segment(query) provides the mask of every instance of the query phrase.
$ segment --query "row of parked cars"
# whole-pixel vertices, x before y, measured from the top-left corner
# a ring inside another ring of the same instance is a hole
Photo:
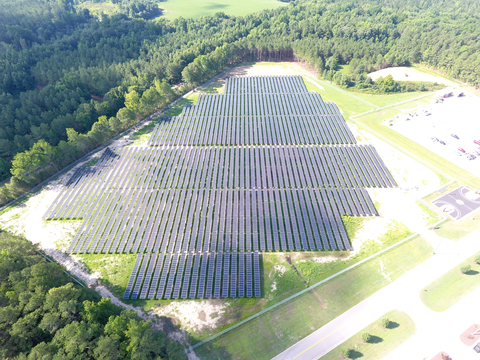
[[[471,151],[473,152],[468,152],[464,149],[462,147],[458,147],[458,151],[454,152],[459,156],[466,155],[467,159],[472,160],[476,159],[477,156],[480,156],[480,147],[476,150]],[[435,137],[430,138],[433,142],[437,142],[443,145],[447,145],[444,141],[439,139]],[[451,136],[456,139],[460,140],[459,136],[455,134],[452,133]],[[480,140],[473,140],[473,141],[476,145],[480,145]]]

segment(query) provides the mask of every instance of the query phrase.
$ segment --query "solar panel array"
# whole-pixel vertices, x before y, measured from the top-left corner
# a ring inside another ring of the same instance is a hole
[[[260,251],[283,251],[347,250],[352,248],[340,216],[374,216],[377,212],[365,188],[370,187],[395,187],[396,183],[373,146],[357,144],[335,105],[323,103],[318,94],[308,92],[300,76],[283,77],[241,77],[228,79],[224,94],[201,95],[197,105],[185,108],[180,117],[160,120],[151,137],[147,147],[127,147],[120,150],[106,149],[94,167],[78,169],[44,215],[45,219],[84,219],[67,251],[75,253],[138,253],[124,299],[150,298],[243,297],[261,296]]]
[[[261,283],[260,256],[258,252],[193,252],[191,253],[138,253],[136,261],[124,295],[124,299],[170,299],[203,297],[208,298],[216,298],[237,297],[237,293],[247,297],[261,297]],[[230,264],[242,264],[242,266],[230,266]]]
[[[204,145],[270,145],[315,144],[355,144],[356,140],[348,128],[337,106],[333,103],[324,102],[319,94],[308,92],[300,76],[288,76],[284,77],[247,77],[226,79],[225,94],[200,94],[196,106],[185,107],[181,115],[173,118],[161,118],[154,130],[148,144],[153,146]]]

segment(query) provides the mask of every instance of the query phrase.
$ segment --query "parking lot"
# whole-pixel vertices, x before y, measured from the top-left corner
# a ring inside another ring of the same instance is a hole
[[[466,92],[464,97],[452,97],[444,99],[443,102],[429,104],[414,112],[397,114],[394,119],[388,120],[386,125],[391,125],[391,128],[468,171],[480,177],[480,144],[475,144],[474,141],[480,141],[480,98]],[[473,156],[477,157],[471,160]]]

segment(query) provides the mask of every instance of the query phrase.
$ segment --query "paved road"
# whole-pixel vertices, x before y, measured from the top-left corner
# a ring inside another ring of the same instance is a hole
[[[416,325],[416,334],[385,358],[389,360],[403,359],[422,360],[429,359],[440,351],[445,351],[456,360],[480,359],[471,349],[460,342],[459,337],[462,332],[475,322],[480,322],[480,312],[478,312],[478,303],[480,299],[480,287],[475,290],[445,312],[437,313],[427,308],[420,300],[419,293],[424,287],[475,252],[480,250],[480,228],[460,241],[456,242],[440,238],[430,231],[425,231],[422,235],[428,238],[436,250],[436,255],[408,272],[404,275],[291,347],[273,359],[278,360],[309,360],[318,359],[347,339],[358,332],[390,310],[397,309],[404,311],[411,316]]]

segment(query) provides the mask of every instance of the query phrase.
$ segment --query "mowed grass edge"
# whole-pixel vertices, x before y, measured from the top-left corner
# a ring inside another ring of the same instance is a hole
[[[336,360],[340,359],[340,352],[343,347],[352,350],[351,358],[361,358],[371,360],[380,360],[412,336],[415,332],[415,324],[411,318],[404,312],[397,310],[392,310],[376,320],[353,336],[348,339],[325,355],[320,358],[323,360]],[[371,340],[368,344],[362,341],[362,333],[367,333],[371,335]],[[388,329],[381,326],[381,320],[386,317],[391,323]]]
[[[202,359],[229,359],[233,357],[237,359],[270,359],[306,336],[335,318],[396,279],[412,268],[416,266],[432,256],[432,247],[422,238],[418,236],[379,256],[296,298],[197,348],[195,352]]]
[[[478,252],[467,259],[431,283],[420,291],[420,297],[423,303],[429,308],[434,311],[441,312],[446,310],[456,303],[473,290],[480,285],[480,265],[474,262],[474,259],[478,256],[480,256],[480,252]],[[460,268],[465,265],[471,265],[471,270],[466,274],[462,274]]]

